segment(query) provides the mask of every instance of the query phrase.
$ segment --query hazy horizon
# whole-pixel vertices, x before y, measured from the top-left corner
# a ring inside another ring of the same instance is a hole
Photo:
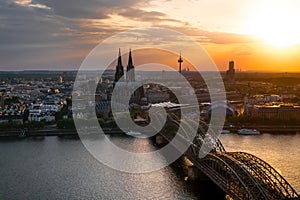
[[[6,69],[7,70],[0,69],[0,73],[3,72],[39,72],[37,71],[44,72],[69,72],[73,71],[77,72],[79,70],[77,69],[27,69],[21,70],[23,69],[17,70],[19,69],[14,70],[10,70]],[[294,71],[290,72],[286,71],[274,71],[268,70],[270,71],[264,70],[243,70],[241,71],[236,71],[236,73],[279,73],[296,74],[300,73],[300,69],[299,71]],[[161,71],[174,72],[170,70],[169,71],[167,70],[141,70],[135,69],[136,72],[142,71],[149,72],[163,72]],[[219,72],[224,73],[228,70],[219,70]],[[96,71],[98,70],[91,69],[89,70],[83,70],[86,71]],[[215,71],[199,71],[202,72],[217,72]],[[109,69],[107,70],[114,71],[113,69]],[[192,72],[196,72],[194,71],[189,71]],[[100,71],[104,71],[102,70],[100,69]]]

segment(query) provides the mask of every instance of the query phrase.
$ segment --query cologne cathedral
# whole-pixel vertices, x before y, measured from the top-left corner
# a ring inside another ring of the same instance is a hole
[[[121,97],[127,95],[131,95],[130,103],[140,104],[141,99],[144,97],[144,91],[143,84],[140,82],[136,81],[135,76],[135,68],[133,64],[132,53],[130,49],[129,53],[128,62],[125,74],[124,72],[124,68],[122,64],[122,60],[121,51],[119,48],[119,54],[115,73],[114,84],[114,88],[117,83],[118,87],[125,88],[117,95]],[[131,91],[127,89],[130,87],[135,87],[137,86],[141,86],[136,90],[135,90],[133,94],[126,94]]]

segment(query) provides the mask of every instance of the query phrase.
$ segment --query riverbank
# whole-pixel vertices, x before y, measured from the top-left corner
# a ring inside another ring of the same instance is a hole
[[[78,133],[76,129],[61,129],[50,127],[49,128],[37,129],[31,129],[7,130],[0,130],[0,139],[11,138],[20,138],[31,137],[50,136],[62,136],[60,137],[67,136],[78,136]],[[125,134],[120,129],[112,128],[104,128],[103,131],[106,134]]]
[[[45,127],[41,129],[14,129],[0,130],[0,139],[4,139],[9,137],[18,138],[32,137],[47,136],[78,136],[77,130],[75,129],[60,129],[56,127],[52,126],[48,126],[50,127]],[[277,134],[296,134],[300,133],[300,126],[294,126],[272,125],[274,126],[266,125],[252,125],[250,126],[224,126],[224,130],[228,130],[232,133],[237,133],[239,129],[243,128],[254,129],[258,130],[262,133]],[[103,132],[106,134],[123,134],[125,133],[121,130],[117,128],[103,128]]]
[[[245,128],[250,129],[255,129],[261,132],[262,133],[279,134],[283,134],[294,133],[292,134],[300,133],[300,126],[298,125],[245,125],[243,126],[224,126],[224,129],[228,130],[233,133],[237,133],[239,129]]]

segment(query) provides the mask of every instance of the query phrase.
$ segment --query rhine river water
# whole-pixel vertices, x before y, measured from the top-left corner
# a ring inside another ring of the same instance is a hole
[[[39,138],[40,139],[29,138],[21,140],[0,140],[0,200],[5,199],[111,199],[217,199],[212,197],[216,190],[215,186],[208,182],[198,182],[186,181],[186,170],[184,158],[165,168],[155,172],[144,174],[131,174],[116,171],[100,163],[91,156],[84,147],[79,139],[69,138],[49,137]],[[293,186],[300,194],[300,135],[272,135],[266,134],[255,136],[242,136],[234,134],[222,135],[221,139],[227,151],[245,151],[251,153],[265,160],[277,169]],[[135,151],[155,150],[156,147],[147,139],[138,139],[127,136],[109,136],[114,143],[122,146],[126,146]]]

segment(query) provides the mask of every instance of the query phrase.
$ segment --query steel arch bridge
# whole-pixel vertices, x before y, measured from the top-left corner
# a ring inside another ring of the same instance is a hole
[[[267,200],[288,199],[300,199],[297,193],[287,181],[271,166],[266,162],[259,158],[251,154],[243,152],[227,152],[219,139],[214,140],[214,148],[203,158],[199,158],[199,152],[204,142],[208,127],[204,122],[185,121],[179,120],[171,113],[167,114],[171,122],[168,126],[174,126],[178,128],[180,124],[184,126],[184,133],[181,133],[183,138],[185,138],[189,135],[190,123],[198,123],[200,124],[195,138],[184,155],[209,178],[233,199],[242,200],[258,200],[263,199]],[[171,134],[167,126],[160,133],[169,143],[173,138],[175,134]],[[155,117],[160,117],[159,114]]]

